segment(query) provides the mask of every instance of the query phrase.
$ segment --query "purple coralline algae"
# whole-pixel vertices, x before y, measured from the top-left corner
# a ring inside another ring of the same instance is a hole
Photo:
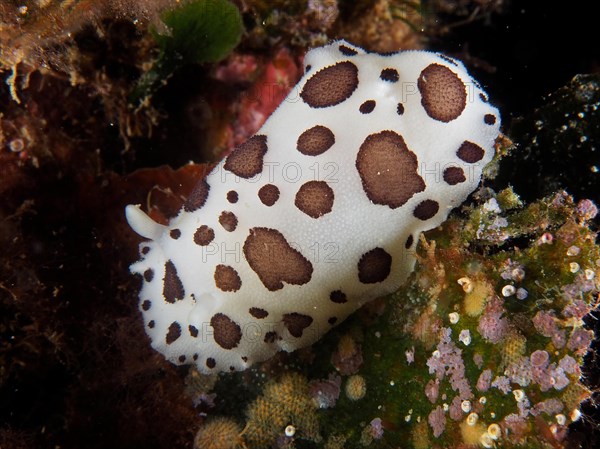
[[[591,307],[582,300],[581,299],[577,299],[565,306],[562,312],[563,316],[567,318],[573,318],[577,320],[580,320],[591,311]],[[570,298],[574,297],[571,294],[569,297]]]
[[[413,347],[405,351],[405,355],[407,364],[409,364],[409,365],[414,362],[414,345]]]
[[[342,380],[340,376],[336,374],[330,374],[328,379],[317,380],[309,383],[309,390],[310,394],[317,403],[319,408],[330,408],[334,407],[339,397],[341,389],[341,382]]]
[[[376,440],[380,440],[383,436],[384,432],[384,430],[382,426],[382,420],[379,418],[374,418],[370,423],[369,428],[371,436]]]
[[[542,401],[534,405],[530,412],[534,415],[537,415],[541,413],[545,413],[549,415],[553,415],[559,413],[563,410],[564,406],[562,402],[555,398],[551,398],[544,401]]]
[[[491,384],[492,377],[492,373],[491,369],[487,369],[483,371],[482,372],[477,381],[476,386],[477,390],[481,392],[485,392],[486,391],[490,388]]]
[[[510,383],[510,379],[505,376],[497,376],[492,382],[491,386],[498,389],[500,391],[504,394],[508,394],[512,389]]]
[[[462,405],[463,401],[459,396],[455,396],[452,401],[449,407],[449,416],[452,420],[457,421],[458,421],[463,417],[464,413],[462,409]]]
[[[559,328],[556,322],[556,317],[554,311],[539,311],[534,317],[532,321],[535,328],[542,336],[552,338],[553,345],[560,349],[566,344],[565,330]]]
[[[567,348],[581,355],[586,353],[591,343],[593,335],[591,331],[579,328],[580,329],[574,329],[571,335],[567,344]]]
[[[427,361],[430,375],[435,373],[437,379],[441,380],[448,376],[453,390],[458,391],[461,398],[467,399],[472,397],[471,388],[468,381],[465,377],[465,366],[462,357],[462,353],[451,340],[451,329],[447,328],[442,328],[442,338],[436,349]]]
[[[425,388],[425,395],[429,401],[433,404],[435,404],[437,400],[439,393],[439,389],[440,379],[436,378],[437,379],[430,379],[426,385]]]
[[[563,448],[567,425],[579,417],[578,405],[591,394],[581,383],[581,363],[594,335],[584,327],[583,318],[591,311],[598,288],[597,269],[600,252],[594,244],[594,235],[574,212],[574,206],[569,196],[561,194],[517,212],[517,218],[511,217],[506,199],[511,197],[511,192],[504,192],[497,197],[505,198],[473,212],[474,220],[469,231],[493,247],[498,243],[497,223],[490,215],[504,214],[508,224],[502,230],[509,234],[535,234],[528,248],[511,251],[505,249],[492,257],[463,256],[458,222],[445,225],[454,237],[444,243],[423,241],[423,252],[415,284],[425,293],[420,313],[406,317],[405,332],[415,339],[406,345],[411,348],[411,366],[402,365],[417,380],[419,364],[424,360],[429,377],[423,378],[420,396],[406,404],[405,422],[414,423],[412,447],[419,448],[440,445],[444,447],[516,447],[526,441],[537,447],[548,445]],[[409,289],[404,294],[413,301],[420,291]],[[549,211],[560,224],[550,228]],[[418,423],[427,416],[427,433]],[[548,431],[532,434],[532,430],[541,426]]]
[[[481,336],[492,343],[498,343],[505,337],[509,327],[507,318],[503,317],[505,310],[503,306],[503,302],[499,297],[494,297],[488,303],[481,318],[477,329]]]
[[[437,438],[437,437],[441,436],[444,431],[446,424],[446,417],[442,407],[438,405],[428,416],[428,421],[431,427],[433,432],[433,436]]]

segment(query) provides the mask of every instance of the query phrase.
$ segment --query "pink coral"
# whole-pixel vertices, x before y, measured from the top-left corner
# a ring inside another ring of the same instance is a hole
[[[509,432],[509,434],[513,435],[516,440],[522,437],[527,433],[528,425],[527,421],[517,414],[511,413],[504,418],[504,426]]]
[[[590,311],[590,307],[581,300],[582,294],[591,292],[597,289],[594,279],[595,272],[587,270],[584,272],[579,272],[575,278],[573,283],[563,286],[562,289],[563,297],[569,302],[563,311],[563,315],[567,316],[571,315],[577,318],[581,319],[586,313]]]
[[[532,321],[535,329],[543,336],[552,338],[552,341],[555,347],[559,349],[563,347],[566,342],[566,337],[564,331],[558,328],[555,315],[553,311],[539,311],[534,317]]]
[[[581,298],[581,293],[580,289],[577,284],[573,283],[574,284],[569,284],[561,287],[562,295],[565,300],[569,301],[568,307],[572,306],[574,301],[581,301],[580,296]],[[564,310],[563,313],[564,316]]]
[[[370,434],[375,440],[379,440],[383,438],[384,430],[382,424],[382,420],[379,418],[375,418],[370,422],[369,426],[369,430]]]
[[[541,350],[535,350],[530,356],[530,361],[533,366],[540,367],[544,368],[543,367],[547,366],[549,358],[549,355],[547,351]]]
[[[516,362],[511,363],[507,368],[505,372],[510,382],[518,384],[523,387],[527,386],[531,383],[538,384],[542,393],[551,389],[560,390],[567,386],[570,382],[562,367],[557,367],[556,363],[549,363],[549,354],[545,351],[535,350],[529,358],[523,357]]]
[[[559,367],[558,368],[553,364],[551,367],[551,376],[554,389],[561,390],[565,388],[570,382],[563,369]]]
[[[582,293],[588,293],[595,290],[596,286],[593,277],[589,279],[585,273],[579,273],[575,279],[575,283]]]
[[[564,347],[566,343],[566,335],[564,331],[565,330],[559,329],[556,333],[552,335],[552,343],[553,343],[555,347],[559,349]]]
[[[407,350],[406,349],[405,354],[406,360],[409,365],[414,362],[415,349],[414,346]]]
[[[559,362],[559,367],[562,368],[565,373],[572,374],[578,374],[580,373],[580,369],[579,365],[576,360],[572,357],[568,355],[565,355]]]
[[[510,364],[505,371],[506,375],[510,381],[519,385],[523,387],[527,386],[531,383],[532,379],[532,375],[531,364],[529,358],[525,357],[521,357],[519,360]]]
[[[534,317],[532,321],[535,328],[540,334],[546,337],[551,337],[554,333],[558,331],[558,328],[555,321],[555,317],[553,312],[549,311],[539,311]]]
[[[517,407],[519,410],[519,414],[520,416],[525,418],[526,417],[530,414],[531,410],[530,406],[531,404],[528,398],[524,396],[521,400],[517,401]]]
[[[540,386],[540,390],[543,392],[547,391],[553,387],[555,383],[553,376],[553,367],[546,369],[547,365],[547,361],[544,366],[531,366],[531,373],[532,381]]]

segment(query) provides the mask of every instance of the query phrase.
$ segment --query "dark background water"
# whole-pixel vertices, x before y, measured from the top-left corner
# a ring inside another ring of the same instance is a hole
[[[548,95],[567,85],[576,74],[600,74],[600,49],[596,18],[588,2],[578,0],[571,2],[516,1],[495,2],[499,7],[487,14],[478,13],[475,20],[463,19],[464,25],[454,27],[456,16],[440,15],[440,22],[448,24],[449,32],[433,37],[432,47],[460,57],[486,88],[492,100],[501,110],[504,130],[517,144],[519,151],[502,163],[500,174],[494,185],[498,189],[510,184],[526,201],[550,194],[559,189],[565,189],[577,199],[588,198],[600,202],[600,115],[597,111],[580,120],[576,115],[583,105],[574,105],[574,111],[559,102],[550,107],[544,106],[554,101],[556,96]],[[573,119],[581,130],[570,135],[559,135],[561,127],[568,124]],[[533,124],[541,119],[544,123],[543,138],[535,145],[530,144],[537,131]],[[585,142],[578,141],[585,134]],[[600,98],[596,96],[593,101],[598,102]],[[534,112],[540,106],[545,109]]]
[[[477,75],[485,85],[493,100],[500,108],[505,119],[525,114],[543,103],[543,97],[568,83],[573,76],[580,73],[600,72],[600,39],[598,31],[597,15],[592,11],[592,2],[581,0],[566,2],[556,2],[521,0],[508,0],[501,2],[504,6],[499,11],[461,26],[452,27],[449,33],[434,39],[433,46],[450,53],[463,54],[467,51],[490,65],[491,71],[482,66]]]

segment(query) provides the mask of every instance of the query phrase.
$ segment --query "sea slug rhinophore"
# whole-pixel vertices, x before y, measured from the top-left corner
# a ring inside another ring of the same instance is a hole
[[[195,187],[178,215],[166,226],[155,223],[135,205],[127,206],[126,215],[132,229],[147,240],[140,245],[141,259],[130,267],[132,272],[143,276],[139,305],[152,346],[174,364],[195,363],[201,372],[242,370],[283,350],[290,351],[312,344],[367,301],[393,292],[404,282],[415,265],[414,251],[420,232],[435,227],[478,186],[483,168],[492,158],[500,124],[499,111],[489,103],[487,95],[459,61],[437,53],[422,51],[408,51],[384,55],[367,52],[343,40],[307,52],[304,76],[256,134],[234,150]]]

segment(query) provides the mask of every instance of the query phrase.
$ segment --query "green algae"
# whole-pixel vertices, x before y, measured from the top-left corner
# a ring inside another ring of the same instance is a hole
[[[218,62],[228,55],[233,48],[239,43],[243,28],[241,17],[238,8],[227,0],[201,0],[183,4],[178,8],[166,11],[161,17],[170,32],[161,34],[155,31],[153,35],[158,44],[161,51],[165,56],[173,54],[184,63],[197,63]]]
[[[160,17],[168,30],[160,33],[155,29],[152,34],[159,48],[159,54],[151,69],[141,77],[131,97],[133,102],[138,102],[149,96],[170,78],[175,71],[187,64],[194,64],[215,63],[225,58],[239,43],[243,30],[242,18],[237,7],[227,0],[196,0],[184,4],[178,7],[164,12]]]

